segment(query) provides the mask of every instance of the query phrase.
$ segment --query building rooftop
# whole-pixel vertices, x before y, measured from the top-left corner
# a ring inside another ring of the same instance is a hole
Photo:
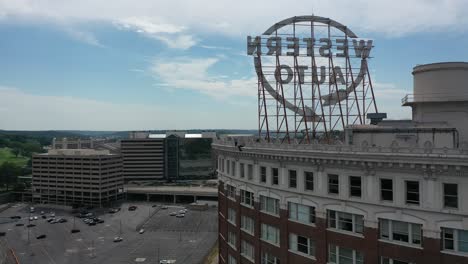
[[[109,150],[105,150],[85,149],[51,149],[46,153],[39,154],[37,155],[44,156],[91,156],[110,155],[114,155],[109,152]]]

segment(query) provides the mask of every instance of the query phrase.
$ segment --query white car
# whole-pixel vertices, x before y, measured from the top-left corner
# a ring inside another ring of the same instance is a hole
[[[172,212],[171,211],[170,216],[176,216],[177,214],[177,212]]]
[[[50,216],[53,217],[55,217],[55,213],[53,212],[51,212]]]
[[[160,262],[158,263],[163,264],[172,264],[176,263],[176,260],[160,260]]]
[[[119,242],[123,241],[123,238],[121,237],[115,237],[113,241],[114,242]]]
[[[144,229],[140,229],[139,232],[139,234],[142,234],[146,231]]]
[[[29,221],[33,221],[35,219],[33,217],[29,217]]]
[[[181,218],[185,217],[185,214],[181,213],[176,215],[177,218]]]
[[[34,216],[33,218],[34,220],[38,220],[38,216]]]

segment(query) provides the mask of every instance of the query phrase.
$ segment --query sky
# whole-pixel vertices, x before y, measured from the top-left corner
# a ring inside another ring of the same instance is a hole
[[[410,109],[401,107],[401,98],[412,92],[412,68],[419,64],[446,61],[468,61],[468,0],[296,0],[284,1],[258,0],[254,1],[238,0],[137,0],[0,0],[0,129],[17,130],[139,130],[162,129],[255,129],[257,125],[257,85],[252,56],[246,56],[246,37],[259,35],[276,22],[292,16],[313,14],[331,18],[347,26],[360,36],[374,41],[373,57],[369,63],[380,112],[387,112],[390,119],[411,118]]]

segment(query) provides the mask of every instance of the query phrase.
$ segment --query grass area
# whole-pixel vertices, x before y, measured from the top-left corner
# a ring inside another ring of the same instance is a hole
[[[17,157],[12,153],[11,149],[7,148],[0,148],[0,165],[7,161],[14,163],[22,167],[26,165],[28,161],[29,158],[25,157],[24,157],[20,155]]]
[[[205,259],[205,260],[204,264],[217,264],[218,262],[219,253],[218,250],[218,243],[216,243],[209,254]]]

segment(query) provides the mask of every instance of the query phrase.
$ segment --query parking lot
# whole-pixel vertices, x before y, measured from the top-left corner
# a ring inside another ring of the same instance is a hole
[[[29,221],[29,204],[16,205],[0,213],[0,232],[6,232],[6,236],[0,237],[16,254],[20,263],[27,263],[42,264],[49,263],[56,264],[69,263],[73,264],[92,263],[157,263],[157,260],[169,259],[174,260],[178,263],[200,263],[204,257],[214,245],[217,237],[217,208],[211,208],[205,211],[188,210],[183,218],[168,215],[172,212],[177,212],[184,207],[168,205],[168,209],[161,209],[161,205],[155,207],[151,204],[131,203],[139,207],[134,211],[128,211],[129,203],[121,206],[122,210],[114,214],[110,214],[105,210],[89,210],[105,222],[92,226],[88,226],[79,218],[73,218],[70,210],[60,210],[56,208],[42,208],[35,205],[36,211],[33,215],[38,216],[38,220],[31,221],[36,227],[27,228]],[[41,218],[41,210],[49,217],[49,212],[55,212],[57,218],[66,218],[68,222],[52,224]],[[11,220],[9,216],[20,215],[22,220]],[[121,236],[124,240],[120,242],[112,242],[116,236]],[[137,229],[140,225],[145,231],[142,235]],[[70,233],[73,228],[80,229],[79,233]],[[41,235],[46,235],[45,239],[36,239]],[[22,222],[25,226],[15,226]]]

